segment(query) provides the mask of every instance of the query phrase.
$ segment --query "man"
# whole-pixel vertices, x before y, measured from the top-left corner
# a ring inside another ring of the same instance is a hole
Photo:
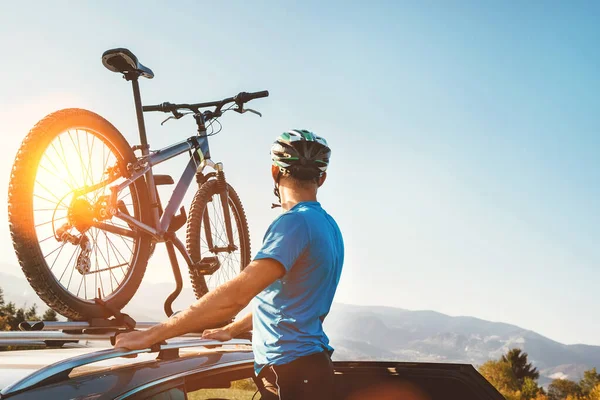
[[[333,395],[333,371],[330,355],[333,350],[321,326],[329,311],[340,278],[344,255],[343,239],[337,224],[321,207],[316,197],[318,188],[324,183],[331,150],[325,140],[306,130],[291,130],[280,135],[271,148],[272,174],[275,184],[274,193],[278,198],[284,211],[270,226],[264,238],[263,246],[250,264],[235,278],[210,292],[186,310],[145,331],[139,331],[118,335],[115,347],[142,349],[169,338],[212,326],[224,320],[231,319],[252,300],[252,313],[222,328],[205,330],[203,337],[225,341],[253,329],[253,349],[255,360],[255,372],[264,384],[262,399],[331,399]]]

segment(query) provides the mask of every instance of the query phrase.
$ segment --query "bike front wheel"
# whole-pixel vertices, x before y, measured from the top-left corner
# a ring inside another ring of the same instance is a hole
[[[107,308],[94,301],[98,297],[112,309],[120,310],[128,303],[140,285],[149,256],[150,237],[135,233],[130,225],[112,215],[107,204],[109,182],[120,180],[128,164],[136,161],[135,155],[126,140],[114,126],[97,114],[82,109],[68,109],[58,111],[44,118],[30,131],[20,147],[12,169],[8,200],[9,224],[14,247],[20,265],[31,286],[46,304],[70,320],[86,320],[111,316]],[[118,209],[138,220],[149,224],[147,188],[143,179],[137,179],[118,194]],[[130,232],[128,237],[118,232]]]
[[[232,279],[250,263],[250,240],[247,219],[239,197],[233,188],[228,184],[228,206],[233,235],[233,244],[235,248],[228,251],[223,250],[229,246],[227,235],[224,212],[216,180],[209,180],[201,186],[194,198],[190,209],[187,230],[187,249],[193,261],[198,262],[207,257],[217,257],[219,261],[219,268],[213,274],[203,274],[194,269],[189,270],[194,293],[198,299],[218,286]]]

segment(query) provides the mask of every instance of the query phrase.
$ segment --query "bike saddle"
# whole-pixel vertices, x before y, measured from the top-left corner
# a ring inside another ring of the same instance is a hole
[[[130,50],[123,48],[118,48],[105,51],[102,56],[102,61],[104,66],[111,71],[123,73],[135,72],[144,77],[151,79],[155,76],[152,70],[146,67],[139,62],[137,58]]]

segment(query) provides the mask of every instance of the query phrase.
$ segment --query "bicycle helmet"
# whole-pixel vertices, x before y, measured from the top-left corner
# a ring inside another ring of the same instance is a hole
[[[279,173],[275,182],[274,193],[280,202],[279,182],[282,175],[288,175],[297,179],[307,181],[316,180],[326,172],[329,162],[331,151],[325,139],[316,135],[308,130],[300,130],[296,129],[282,133],[276,140],[271,147],[271,155],[272,163],[279,168]],[[273,204],[273,207],[279,207],[279,204]]]
[[[311,180],[320,177],[327,169],[331,151],[325,139],[316,135],[308,130],[300,130],[296,129],[282,133],[273,144],[271,148],[271,156],[273,164],[279,167],[284,176],[288,174],[300,180]]]

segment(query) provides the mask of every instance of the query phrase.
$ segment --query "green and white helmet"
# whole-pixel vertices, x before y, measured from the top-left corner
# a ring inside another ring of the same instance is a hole
[[[271,156],[273,164],[279,167],[284,174],[289,174],[296,178],[306,180],[320,177],[327,169],[329,162],[331,151],[325,139],[316,135],[308,130],[300,130],[296,129],[282,133],[273,144],[271,148]]]

